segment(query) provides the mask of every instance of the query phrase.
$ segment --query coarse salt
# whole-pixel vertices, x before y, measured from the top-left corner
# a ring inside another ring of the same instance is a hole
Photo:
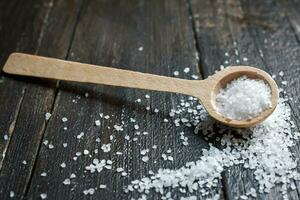
[[[227,84],[225,88],[220,90],[216,97],[216,102],[218,111],[224,116],[230,119],[240,120],[244,120],[253,118],[257,116],[262,112],[271,106],[271,90],[269,86],[262,80],[254,79],[250,79],[244,76],[238,78]]]

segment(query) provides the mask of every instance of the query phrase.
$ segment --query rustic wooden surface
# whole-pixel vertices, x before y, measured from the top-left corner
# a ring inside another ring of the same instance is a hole
[[[1,69],[11,51],[17,51],[100,65],[170,76],[177,70],[181,72],[179,77],[191,79],[190,74],[196,74],[205,78],[216,70],[227,60],[229,64],[236,64],[237,59],[243,64],[257,66],[275,75],[282,70],[290,84],[285,89],[294,100],[291,104],[294,119],[299,125],[300,121],[299,93],[300,31],[300,0],[277,1],[273,0],[258,1],[236,0],[192,0],[188,1],[172,0],[157,1],[137,0],[132,1],[108,0],[85,1],[81,0],[13,0],[0,2],[0,63]],[[183,96],[178,95],[129,89],[22,78],[0,74],[0,199],[9,199],[9,192],[14,191],[17,199],[38,199],[41,193],[47,193],[49,199],[123,199],[138,198],[138,193],[124,194],[123,189],[131,180],[143,178],[150,169],[155,171],[159,168],[177,168],[189,161],[197,160],[201,154],[201,148],[207,147],[207,142],[193,133],[193,128],[179,128],[170,123],[163,123],[163,119],[168,117],[168,113]],[[252,172],[238,167],[232,167],[222,174],[223,180],[212,194],[219,193],[222,199],[232,199],[246,193],[251,187],[257,188]],[[116,167],[123,167],[129,176],[124,177],[112,170],[106,170],[97,175],[84,172],[84,167],[91,163],[92,157],[80,156],[77,161],[72,160],[76,152],[86,149],[91,151],[99,148],[98,159],[111,159]],[[143,131],[149,131],[148,135],[134,136],[133,124],[129,124],[122,134],[106,128],[127,120],[131,117],[135,118]],[[82,191],[99,184],[106,184],[108,189],[98,190],[93,196],[84,196]],[[257,199],[283,199],[276,186],[269,195],[259,195]],[[160,156],[171,147],[174,162],[161,161]],[[184,147],[176,133],[184,131],[189,140],[189,145]],[[68,186],[62,184],[63,180],[69,177],[72,172],[76,174],[76,182]],[[147,163],[142,162],[140,151],[146,148],[150,149],[149,155],[150,159]],[[289,192],[290,199],[299,199],[300,183],[296,183],[298,190]],[[101,119],[101,127],[94,126],[95,120],[100,119],[99,114],[110,115],[110,120]],[[108,153],[101,152],[101,144],[112,143],[112,150]],[[124,140],[124,135],[138,138],[137,142]],[[54,148],[50,149],[42,143],[45,139],[53,144]],[[52,116],[49,121],[45,121],[45,112],[51,112]],[[192,71],[188,74],[181,73],[185,67],[190,67]],[[82,130],[85,134],[81,140],[75,138]],[[293,151],[300,158],[299,144]],[[151,193],[149,199],[159,198],[159,194]],[[68,121],[62,124],[61,117],[67,117]],[[173,198],[178,199],[182,195],[176,192]],[[134,103],[137,98],[142,98],[142,103]],[[155,151],[150,147],[155,144],[159,147]],[[39,176],[43,172],[48,172],[46,177]],[[122,156],[114,154],[118,151],[123,152]],[[151,98],[145,99],[144,94],[149,94]],[[150,106],[152,110],[146,111],[145,106]],[[230,57],[225,57],[224,52],[229,52]],[[65,161],[66,168],[59,167]],[[8,135],[8,140],[4,140],[4,134]],[[155,108],[160,109],[159,113],[154,112]],[[68,143],[67,147],[63,148],[63,143]],[[243,61],[244,56],[248,58],[247,62]],[[101,143],[95,141],[99,136]],[[143,45],[143,51],[137,50]],[[90,94],[86,99],[85,93]],[[235,55],[237,49],[239,54]]]

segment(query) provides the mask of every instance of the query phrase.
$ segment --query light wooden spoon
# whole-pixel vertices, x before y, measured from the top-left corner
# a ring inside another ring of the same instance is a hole
[[[11,74],[69,81],[100,84],[125,87],[168,92],[179,93],[193,96],[198,98],[209,114],[211,116],[220,122],[226,125],[239,128],[249,127],[263,121],[266,118],[274,111],[279,97],[278,92],[278,88],[275,82],[268,73],[254,67],[242,66],[229,67],[211,76],[204,80],[188,80],[137,72],[87,64],[31,55],[19,53],[12,53],[9,57],[3,69],[4,72]],[[263,80],[270,85],[272,96],[272,103],[271,107],[262,112],[259,116],[248,120],[235,120],[229,119],[221,115],[217,110],[215,99],[220,89],[226,86],[226,84],[243,75],[245,75],[250,78]]]

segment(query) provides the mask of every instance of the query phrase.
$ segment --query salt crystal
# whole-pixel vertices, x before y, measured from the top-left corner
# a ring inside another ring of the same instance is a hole
[[[147,156],[143,156],[142,159],[143,162],[147,162],[149,159],[149,157]]]
[[[103,151],[104,152],[109,152],[111,149],[111,144],[110,143],[108,144],[103,144],[101,147],[101,148]]]
[[[189,67],[185,67],[187,68],[184,68],[184,73],[186,73],[190,72],[190,68]]]
[[[60,168],[65,168],[66,167],[66,163],[64,161],[60,166],[62,167]]]
[[[62,122],[67,122],[69,120],[65,117],[63,117],[62,120]]]
[[[46,199],[47,198],[47,194],[45,193],[41,193],[40,196],[41,199]]]
[[[89,188],[91,189],[84,190],[83,193],[85,195],[93,195],[95,193],[95,189],[93,188]]]
[[[63,147],[66,148],[68,144],[67,143],[63,143]]]
[[[84,150],[83,153],[84,155],[88,155],[89,153],[89,151],[88,150]]]
[[[84,132],[81,132],[78,136],[77,134],[77,139],[81,139],[84,135]]]
[[[9,194],[10,198],[13,198],[15,195],[14,191],[10,191],[10,196]]]
[[[141,46],[137,49],[140,51],[143,51],[143,46]]]
[[[101,189],[105,189],[107,186],[103,184],[100,184],[99,187]]]
[[[284,76],[284,72],[282,71],[280,71],[279,74],[280,76]]]
[[[70,185],[71,182],[69,178],[68,178],[64,180],[63,183],[65,185]]]
[[[255,117],[265,110],[271,106],[271,90],[269,86],[261,80],[255,79],[250,79],[245,76],[243,76],[234,80],[228,84],[225,88],[220,90],[220,91],[217,95],[216,100],[218,111],[224,116],[231,119],[240,120],[250,119]]]
[[[8,140],[8,135],[6,133],[4,136],[4,140]]]
[[[50,119],[51,115],[52,114],[48,112],[46,113],[45,114],[45,119],[48,120]]]
[[[179,75],[179,71],[174,71],[173,74],[174,76],[178,76]]]
[[[247,62],[248,60],[248,58],[247,57],[243,57],[243,61]]]
[[[117,168],[116,170],[117,172],[121,172],[125,170],[122,168]]]
[[[73,172],[70,176],[71,179],[76,178],[76,176]]]
[[[100,126],[101,124],[100,120],[96,120],[95,123],[96,126]]]
[[[45,177],[48,175],[46,174],[48,173],[44,172],[43,173],[42,172],[40,176]]]
[[[199,76],[197,75],[192,75],[192,78],[195,79],[199,79]]]
[[[151,96],[147,94],[146,93],[145,98],[149,99],[150,97]]]
[[[114,125],[114,129],[119,132],[119,131],[123,131],[124,130],[122,125]]]

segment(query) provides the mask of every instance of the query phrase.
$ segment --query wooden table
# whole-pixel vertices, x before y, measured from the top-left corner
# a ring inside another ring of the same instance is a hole
[[[178,69],[180,78],[192,79],[192,73],[204,79],[222,66],[241,64],[256,66],[274,74],[284,71],[288,86],[284,88],[294,100],[290,102],[294,120],[300,124],[299,90],[300,62],[300,0],[255,0],[251,1],[241,0],[186,0],[129,0],[88,0],[11,0],[0,2],[0,66],[3,66],[9,54],[16,51],[100,65],[170,76]],[[197,160],[201,155],[201,148],[208,148],[208,144],[201,136],[193,134],[194,127],[177,127],[172,123],[163,123],[169,111],[177,105],[184,96],[180,95],[101,86],[52,81],[11,76],[1,73],[0,82],[0,199],[9,199],[10,191],[13,191],[16,199],[39,199],[41,193],[47,193],[47,199],[123,199],[138,198],[138,193],[125,194],[122,189],[132,180],[142,178],[151,170],[155,171],[161,168],[179,168],[189,161]],[[243,194],[252,187],[257,188],[252,171],[237,166],[226,170],[222,175],[222,180],[212,194],[221,193],[221,199],[233,199]],[[90,164],[92,159],[88,156],[80,156],[77,161],[72,160],[76,153],[85,149],[92,151],[99,147],[98,157],[112,160],[114,166],[122,166],[129,174],[124,177],[112,170],[105,170],[98,174],[84,173],[84,167]],[[125,140],[124,135],[134,137],[134,127],[126,128],[121,134],[113,130],[113,125],[128,121],[130,117],[137,119],[142,130],[148,131],[148,135],[138,137],[138,141]],[[275,187],[270,194],[259,194],[258,199],[283,199],[279,191],[280,187]],[[140,150],[157,145],[157,151],[150,151],[150,160],[146,163],[141,160]],[[83,190],[106,183],[107,189],[96,191],[94,195],[84,195]],[[162,153],[172,148],[173,162],[167,162],[160,159]],[[184,146],[178,136],[179,131],[184,131],[190,145]],[[73,172],[77,177],[69,186],[62,183]],[[112,143],[111,152],[105,153],[100,149],[101,144]],[[289,193],[290,199],[299,199],[299,189]],[[159,199],[160,195],[154,193],[149,195],[149,199]],[[99,118],[100,113],[111,116],[109,120]],[[45,112],[53,113],[49,121],[45,120]],[[96,119],[102,119],[100,128],[94,124]],[[54,145],[53,149],[42,143],[46,141]],[[85,134],[80,140],[76,138],[81,131]],[[292,149],[299,158],[299,147]],[[182,72],[187,66],[192,70],[188,73]],[[181,193],[175,193],[174,198],[179,200]],[[145,99],[144,94],[149,94],[151,98]],[[46,177],[41,176],[42,172],[48,172]],[[281,77],[276,80],[281,87]],[[67,118],[68,122],[62,123],[63,117]],[[66,168],[61,167],[62,162],[66,162]],[[139,98],[143,99],[141,103],[135,102]],[[160,109],[158,113],[154,113],[154,108]],[[101,138],[101,143],[96,142],[96,138]],[[148,105],[152,110],[145,110]],[[231,55],[226,57],[225,51]],[[115,152],[123,152],[121,156]],[[62,146],[67,142],[67,147]]]

